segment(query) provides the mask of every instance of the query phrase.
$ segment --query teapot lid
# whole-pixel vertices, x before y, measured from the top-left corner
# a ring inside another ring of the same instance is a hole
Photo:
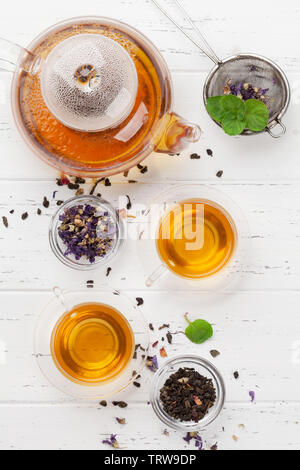
[[[117,42],[101,34],[77,34],[59,43],[49,54],[42,68],[41,75],[41,87],[44,100],[51,113],[61,122],[72,129],[88,132],[95,132],[118,126],[130,114],[136,99],[138,80],[135,65],[132,59],[125,49]]]

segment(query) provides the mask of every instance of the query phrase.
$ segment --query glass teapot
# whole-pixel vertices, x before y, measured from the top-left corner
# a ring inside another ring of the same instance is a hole
[[[64,21],[48,29],[38,37],[26,49],[0,38],[0,67],[14,72],[11,93],[12,109],[16,124],[26,143],[42,160],[66,174],[95,177],[108,176],[126,171],[139,163],[153,151],[165,153],[179,153],[190,143],[198,140],[200,136],[199,127],[184,120],[172,111],[172,85],[169,71],[163,58],[152,42],[132,27],[112,19],[97,17],[79,18]]]

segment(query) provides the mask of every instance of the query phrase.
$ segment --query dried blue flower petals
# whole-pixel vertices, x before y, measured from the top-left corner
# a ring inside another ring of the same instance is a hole
[[[255,99],[266,103],[267,98],[267,94],[270,88],[264,88],[266,89],[255,87],[250,83],[243,83],[233,84],[232,79],[228,79],[225,84],[223,91],[225,95],[233,95],[238,97],[244,101],[251,99]]]
[[[146,365],[148,369],[152,371],[152,372],[156,372],[158,369],[158,365],[157,356],[155,355],[153,356],[148,356],[147,359]]]
[[[188,432],[184,438],[183,436],[183,440],[190,444],[190,443],[194,438],[195,442],[195,447],[197,447],[199,451],[203,449],[203,441],[200,435],[196,432]]]
[[[115,434],[111,434],[110,438],[108,439],[103,440],[102,443],[105,444],[106,444],[114,448],[119,448],[119,444],[116,438],[116,436]]]
[[[91,263],[95,263],[96,259],[105,257],[110,252],[114,245],[116,239],[117,229],[116,223],[107,211],[98,208],[88,204],[84,205],[76,205],[65,209],[63,213],[58,217],[61,223],[58,228],[58,233],[60,238],[66,246],[65,256],[73,255],[77,261],[83,258]]]
[[[255,392],[253,391],[249,391],[249,395],[251,399],[251,403],[253,403],[255,399]]]

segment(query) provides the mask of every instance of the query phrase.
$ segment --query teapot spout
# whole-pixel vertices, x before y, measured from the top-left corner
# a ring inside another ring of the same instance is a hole
[[[197,142],[200,138],[201,134],[201,130],[199,126],[195,124],[189,122],[184,119],[175,113],[169,113],[166,117],[165,127],[162,132],[160,139],[155,149],[156,152],[163,153],[179,153],[191,144]]]
[[[24,48],[14,43],[0,37],[0,68],[7,71],[14,72],[17,68],[21,68],[27,72],[31,75],[35,75],[40,68],[42,59]]]

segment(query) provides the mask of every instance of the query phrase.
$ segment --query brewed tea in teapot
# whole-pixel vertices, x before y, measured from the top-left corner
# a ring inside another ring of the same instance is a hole
[[[177,153],[190,143],[199,140],[200,130],[198,126],[187,122],[172,111],[172,87],[169,71],[163,58],[153,44],[137,30],[120,22],[105,18],[91,17],[67,20],[48,29],[37,38],[25,49],[0,39],[0,46],[4,63],[16,65],[12,86],[12,109],[19,131],[34,152],[46,162],[67,174],[89,176],[107,176],[125,171],[136,165],[152,152]]]

